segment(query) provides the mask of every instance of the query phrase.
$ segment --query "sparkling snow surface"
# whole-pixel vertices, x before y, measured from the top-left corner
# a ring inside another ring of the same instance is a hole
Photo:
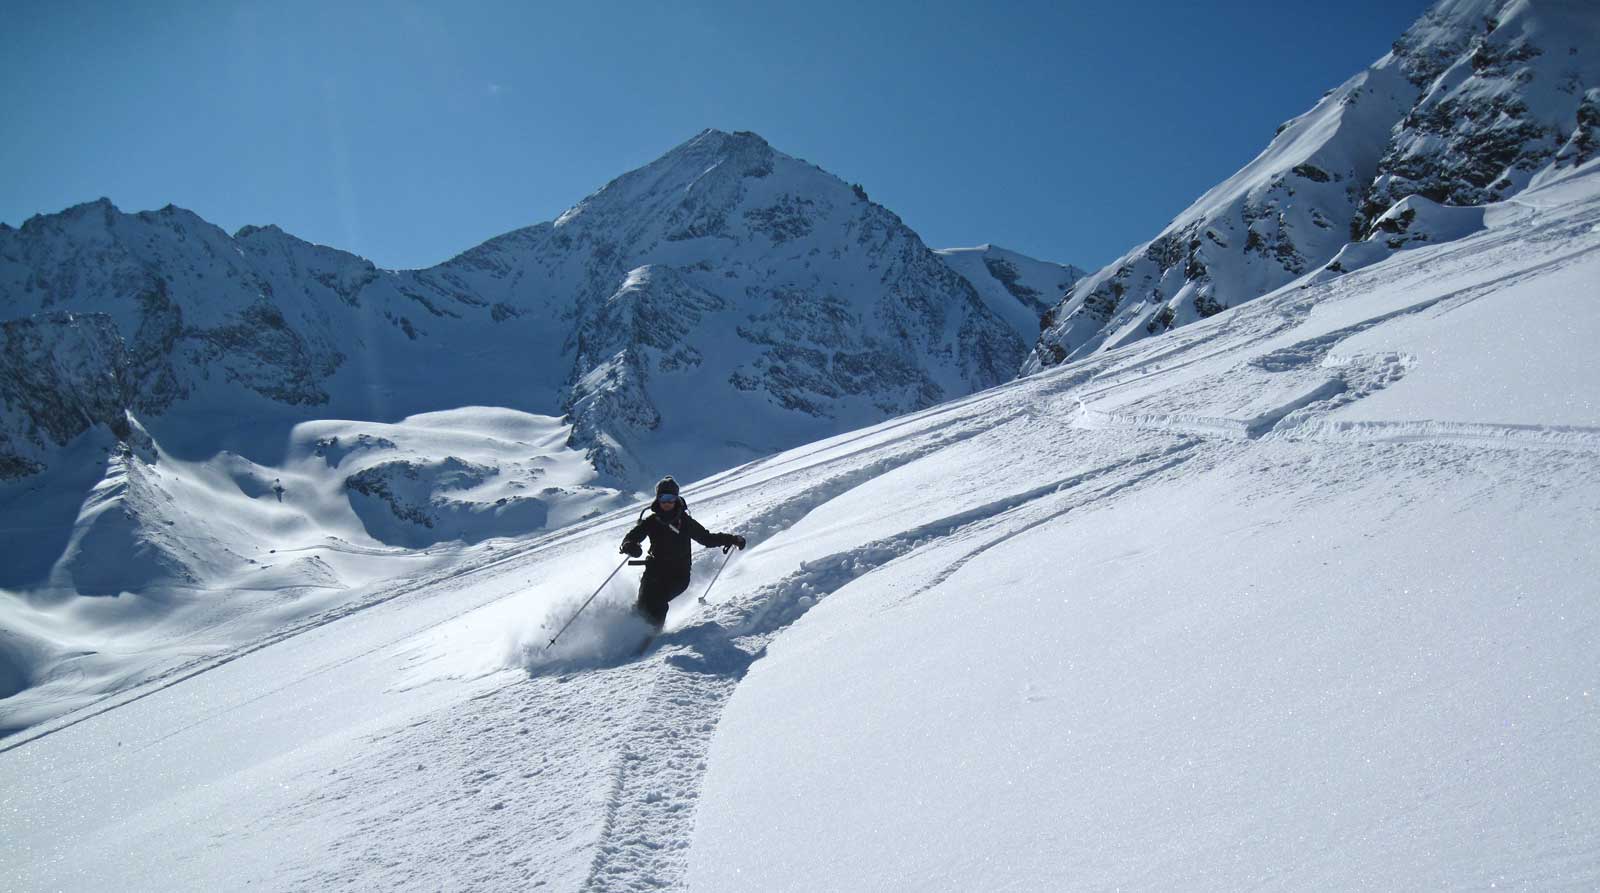
[[[641,655],[627,608],[636,571],[625,568],[553,650],[541,646],[613,567],[632,509],[536,536],[456,548],[323,614],[0,740],[0,885],[10,889],[575,889],[596,890],[1386,889],[1455,888],[1592,889],[1600,885],[1600,422],[1595,303],[1600,275],[1600,162],[1485,213],[1485,229],[1461,241],[1411,250],[1328,282],[1289,286],[1206,321],[936,408],[756,462],[686,487],[694,514],[710,528],[748,534],[703,605],[695,600],[722,557],[707,550],[661,637]]]

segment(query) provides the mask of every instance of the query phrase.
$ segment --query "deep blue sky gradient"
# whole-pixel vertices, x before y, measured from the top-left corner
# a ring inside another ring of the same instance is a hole
[[[757,131],[776,147],[862,185],[937,247],[990,243],[1094,269],[1156,233],[1174,214],[1263,149],[1277,125],[1380,56],[1427,5],[1419,0],[1237,2],[797,3],[315,3],[251,2],[4,3],[0,48],[8,69],[0,87],[0,221],[10,224],[105,195],[127,211],[177,203],[232,231],[241,225],[275,223],[297,236],[362,254],[385,267],[429,266],[503,231],[550,219],[622,172],[646,163],[705,128]]]

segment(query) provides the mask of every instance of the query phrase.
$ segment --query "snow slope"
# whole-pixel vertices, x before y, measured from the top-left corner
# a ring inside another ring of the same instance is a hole
[[[733,469],[685,488],[697,518],[750,536],[702,605],[690,593],[675,604],[667,632],[641,657],[626,613],[634,571],[624,571],[553,650],[542,645],[610,570],[631,509],[516,541],[459,546],[424,570],[251,644],[204,656],[161,677],[0,740],[0,880],[13,889],[320,887],[622,890],[1448,888],[1590,889],[1600,883],[1600,556],[1600,415],[1593,283],[1600,280],[1600,163],[1485,208],[1483,228],[1457,241],[1399,252],[1346,275],[1292,285],[1173,333]],[[702,554],[695,578],[704,586],[722,558]]]

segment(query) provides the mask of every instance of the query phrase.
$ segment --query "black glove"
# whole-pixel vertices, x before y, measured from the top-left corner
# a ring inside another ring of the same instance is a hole
[[[642,548],[640,544],[636,542],[624,542],[620,548],[619,551],[624,553],[634,558],[639,558],[642,554]]]
[[[734,534],[729,536],[729,544],[741,550],[745,548],[746,544],[746,540],[743,536]]]

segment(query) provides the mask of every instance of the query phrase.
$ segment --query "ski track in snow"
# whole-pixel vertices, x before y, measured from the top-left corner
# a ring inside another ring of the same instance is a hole
[[[654,890],[678,885],[686,873],[694,805],[716,721],[740,680],[772,641],[819,602],[851,582],[933,542],[958,538],[982,539],[981,543],[918,589],[924,592],[983,550],[1111,492],[1144,485],[1183,462],[1197,444],[1193,439],[1179,439],[1175,444],[942,517],[898,535],[803,563],[797,571],[719,607],[707,620],[663,636],[656,648],[656,687],[631,728],[616,768],[615,781],[585,890]],[[874,463],[870,478],[881,475],[884,463]],[[784,518],[792,523],[804,515]]]

